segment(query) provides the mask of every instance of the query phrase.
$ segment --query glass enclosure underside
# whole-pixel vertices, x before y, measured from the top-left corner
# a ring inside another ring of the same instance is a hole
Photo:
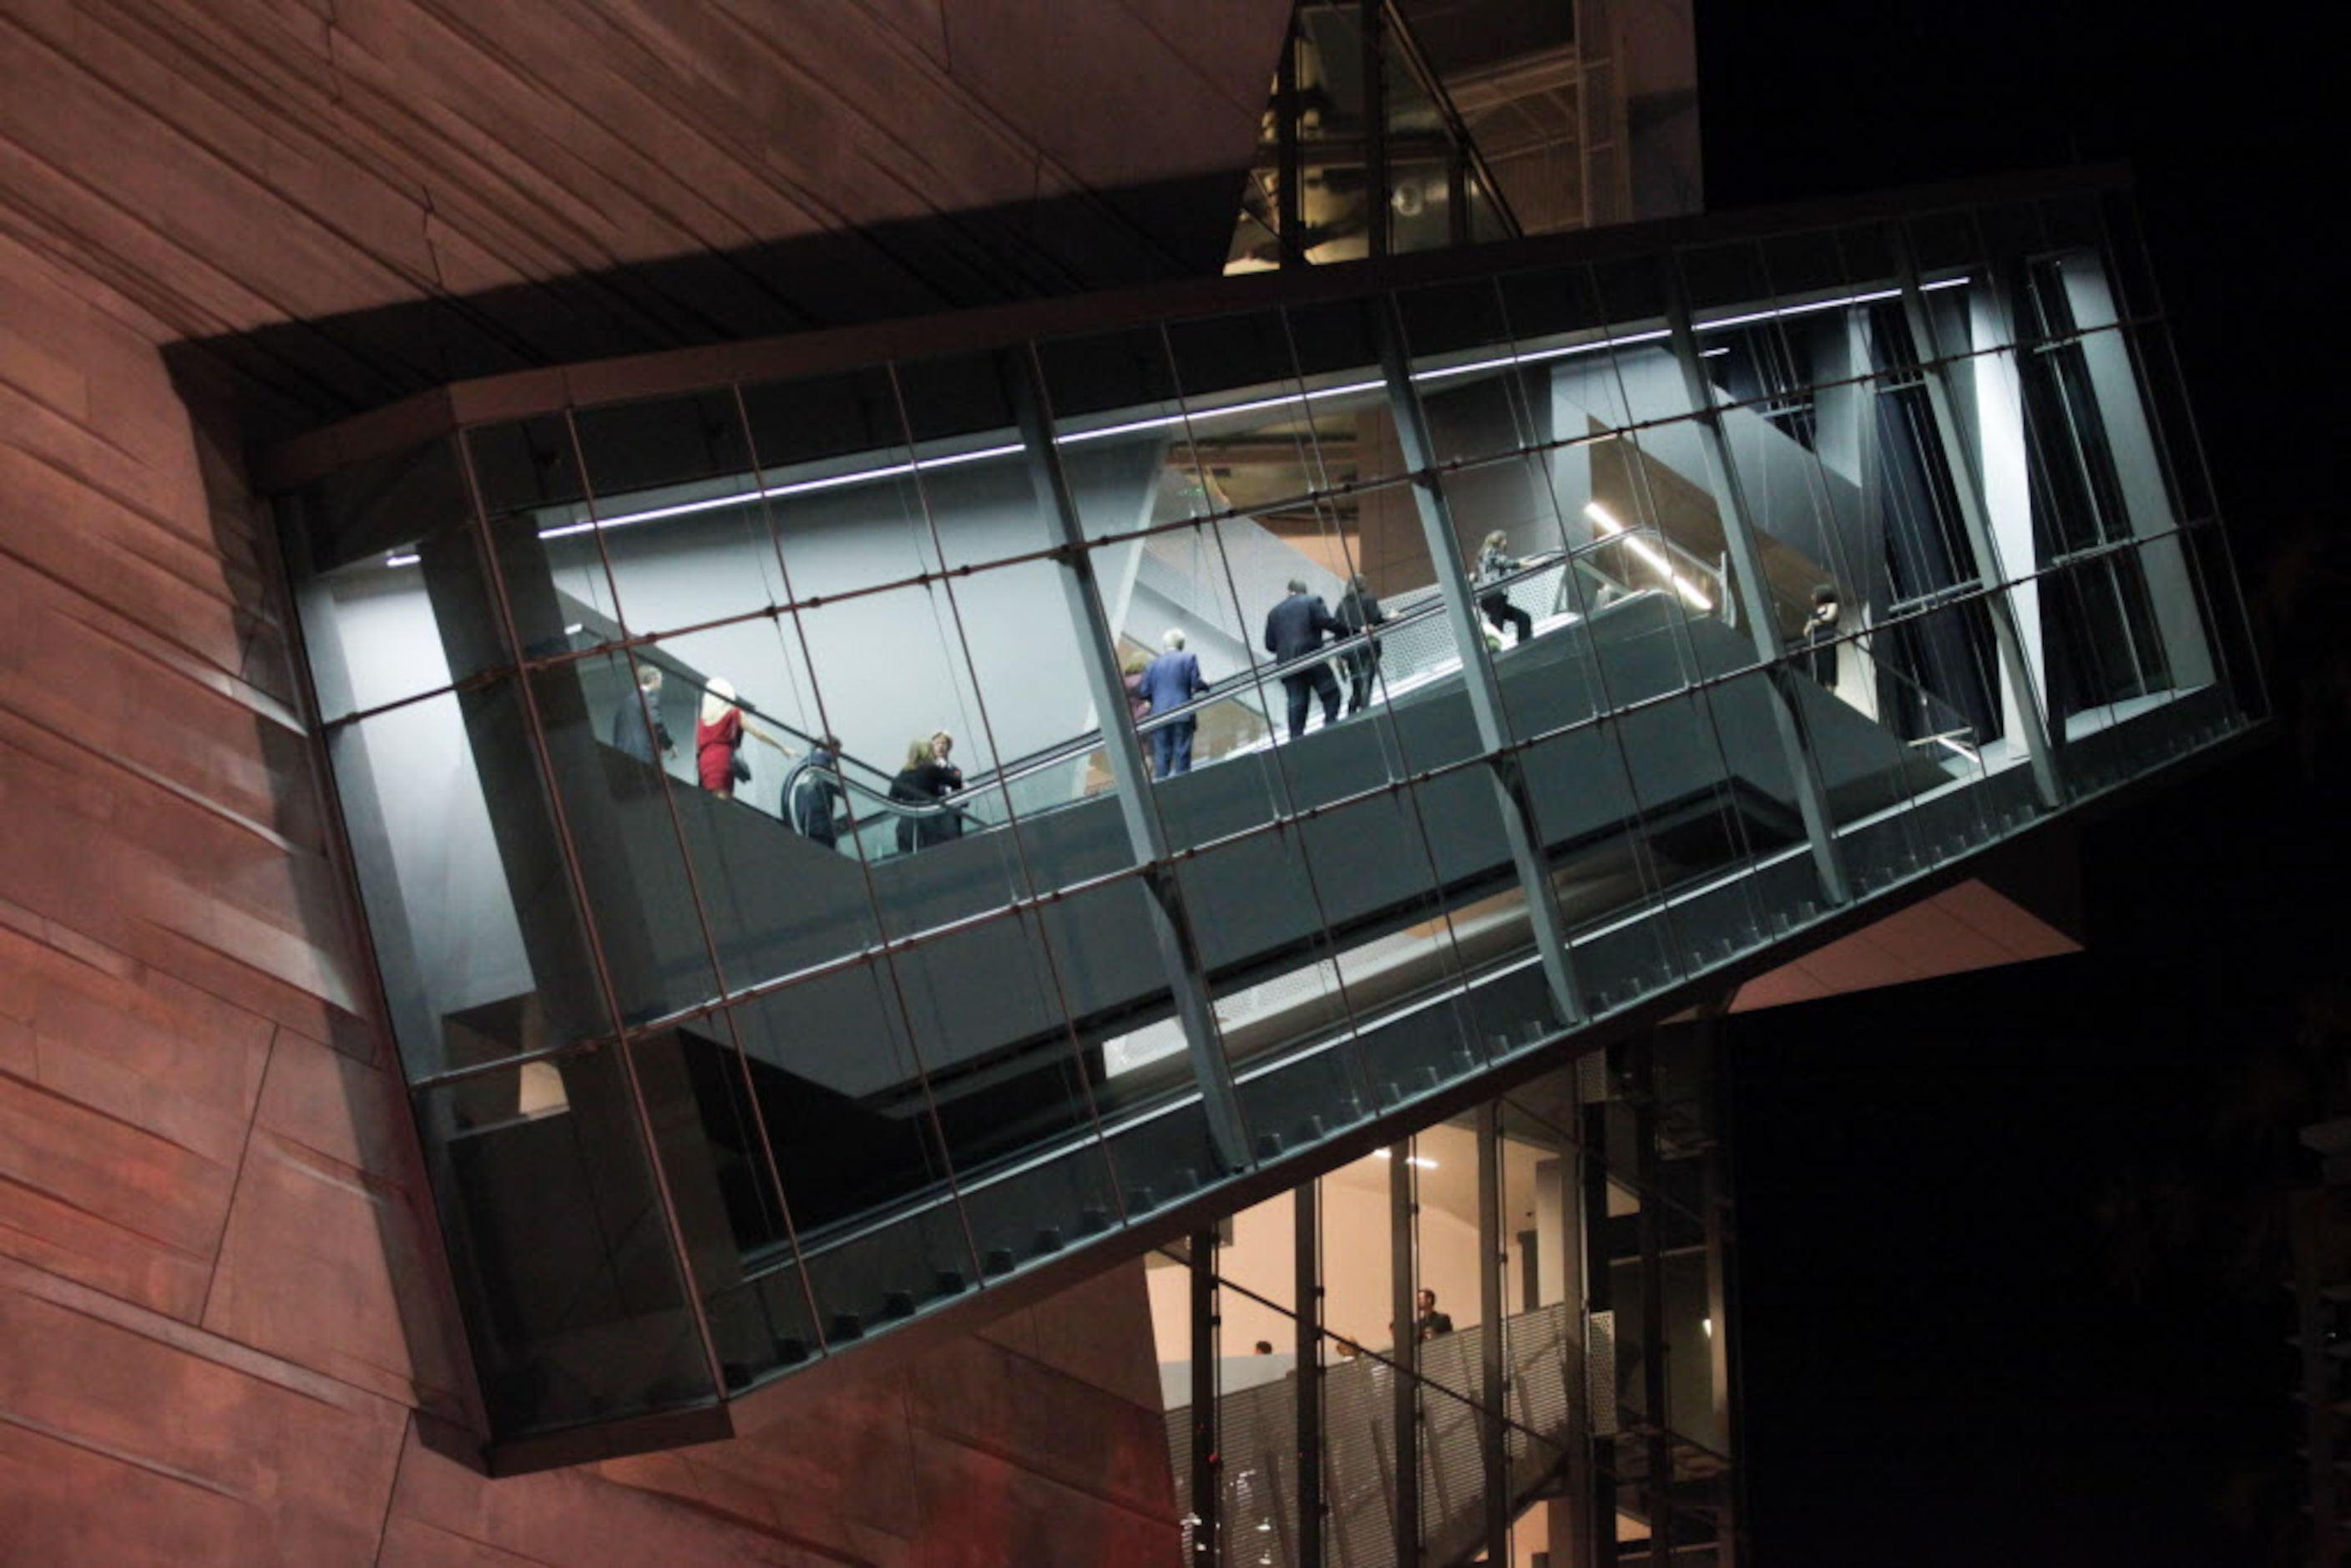
[[[1728,965],[2243,727],[2252,682],[2225,551],[2191,454],[2176,444],[2168,354],[2085,197],[1239,312],[492,423],[329,476],[281,503],[306,638],[375,944],[501,1431],[526,1432],[711,1398],[912,1316]]]

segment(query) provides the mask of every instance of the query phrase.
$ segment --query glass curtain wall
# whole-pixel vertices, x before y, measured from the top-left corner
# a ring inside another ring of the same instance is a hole
[[[1300,0],[1277,71],[1226,267],[1228,274],[1431,250],[1514,236],[1520,232],[1437,77],[1424,61],[1402,16],[1386,0]]]
[[[1147,309],[950,355],[815,370],[784,346],[714,385],[477,422],[407,448],[322,466],[282,499],[287,555],[361,894],[503,1433],[528,1433],[716,1398],[1062,1255],[1726,966],[2250,722],[2255,678],[2207,486],[2156,412],[2178,405],[2159,326],[2104,198],[2085,195],[1583,261],[1498,246],[1488,274],[1368,271],[1353,292],[1258,278],[1164,319]]]
[[[1147,1269],[1188,1562],[1247,1566],[1548,1561],[1559,1568],[1625,1561],[1730,1562],[1739,1539],[1732,1426],[1730,1202],[1720,1127],[1718,1040],[1709,1029],[1683,1026],[1610,1050],[1232,1217],[1206,1250],[1168,1248]]]

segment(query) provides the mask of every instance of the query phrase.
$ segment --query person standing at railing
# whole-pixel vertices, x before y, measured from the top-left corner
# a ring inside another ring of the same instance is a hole
[[[1303,580],[1290,579],[1288,595],[1269,612],[1263,639],[1265,649],[1284,665],[1310,656],[1322,646],[1326,635],[1343,635],[1346,629],[1332,616],[1322,597],[1310,593]],[[1318,662],[1281,675],[1287,697],[1288,737],[1294,741],[1303,735],[1311,699],[1320,698],[1325,725],[1334,724],[1339,716],[1340,695],[1337,682],[1326,663]]]
[[[1507,622],[1513,630],[1513,646],[1524,643],[1532,636],[1532,617],[1511,603],[1502,581],[1520,564],[1510,556],[1507,532],[1498,529],[1489,534],[1482,543],[1474,571],[1474,580],[1482,590],[1477,603],[1490,625],[1499,632]]]
[[[1350,680],[1346,712],[1351,716],[1368,706],[1381,656],[1376,638],[1368,638],[1341,656]],[[1361,634],[1384,622],[1386,618],[1363,575],[1353,574],[1337,612],[1337,619],[1350,636]]]
[[[1185,634],[1172,627],[1162,635],[1163,651],[1144,669],[1138,689],[1150,716],[1168,713],[1207,693],[1209,686],[1201,671],[1197,657],[1186,651]],[[1193,714],[1165,721],[1149,732],[1155,776],[1164,779],[1189,771],[1197,721]]]

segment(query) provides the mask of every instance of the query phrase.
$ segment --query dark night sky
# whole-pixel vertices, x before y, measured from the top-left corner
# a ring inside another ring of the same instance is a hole
[[[2273,741],[2096,821],[2085,834],[2087,955],[1758,1016],[1734,1026],[1750,1515],[1763,1566],[2283,1563],[2294,1502],[2283,1295],[2247,1257],[2249,1210],[2293,1165],[2289,1129],[2309,1103],[2289,1062],[2308,998],[2345,970],[2342,695],[2308,673],[2340,650],[2348,575],[2327,463],[2342,449],[2340,249],[2315,237],[2341,193],[2333,153],[2345,91],[2325,49],[2276,12],[2199,9],[2174,26],[2154,7],[2001,0],[1941,7],[1813,0],[1797,7],[1700,4],[1698,16],[1708,207],[1717,209],[2084,161],[2128,160],[2218,494],[2263,627],[2263,652],[2283,718]],[[2226,1113],[2258,1101],[2271,1129]]]

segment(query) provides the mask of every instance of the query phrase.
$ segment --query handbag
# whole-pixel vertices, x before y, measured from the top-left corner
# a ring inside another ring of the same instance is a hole
[[[732,776],[737,784],[747,784],[751,781],[752,774],[748,765],[742,757],[738,749],[732,754],[731,759]]]

